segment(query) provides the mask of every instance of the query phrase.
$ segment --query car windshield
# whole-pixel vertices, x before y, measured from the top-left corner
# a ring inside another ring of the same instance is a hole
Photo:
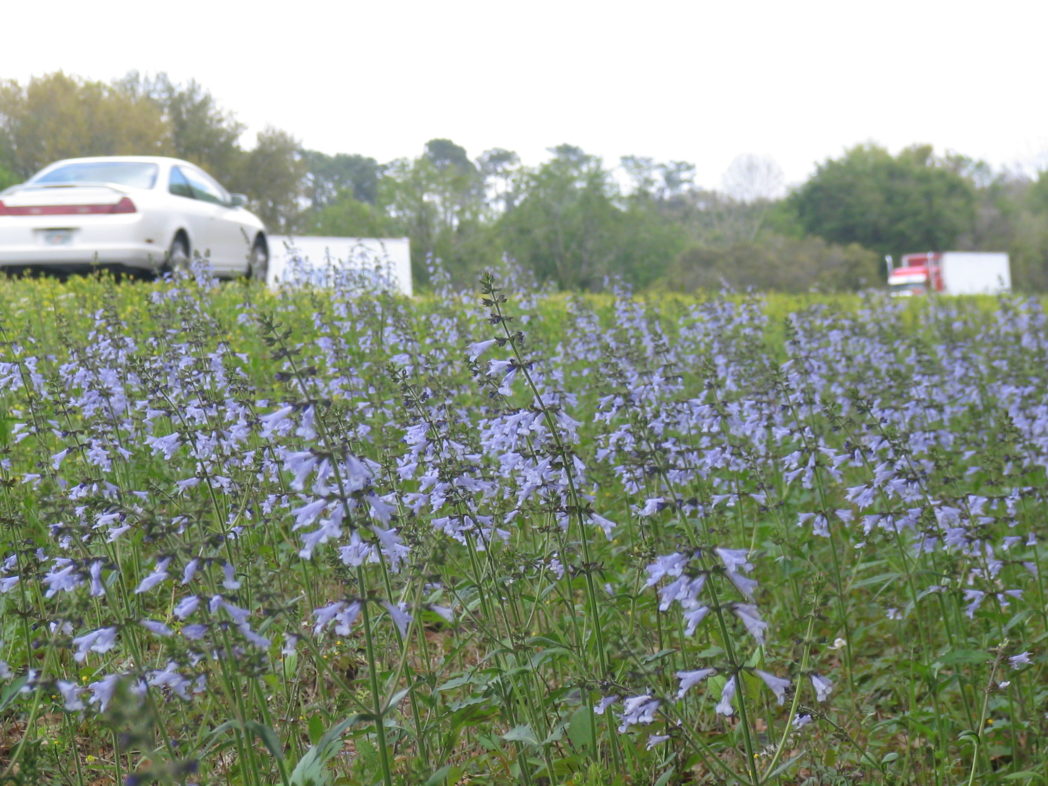
[[[94,161],[88,162],[69,163],[35,177],[28,182],[32,185],[68,184],[87,183],[110,183],[146,189],[152,188],[157,179],[158,169],[156,164],[141,162]]]

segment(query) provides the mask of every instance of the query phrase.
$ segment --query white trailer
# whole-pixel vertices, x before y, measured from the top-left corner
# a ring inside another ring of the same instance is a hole
[[[413,294],[409,238],[360,238],[321,236],[288,236],[272,235],[268,238],[270,261],[267,282],[270,286],[294,285],[371,287],[399,292],[409,296]]]

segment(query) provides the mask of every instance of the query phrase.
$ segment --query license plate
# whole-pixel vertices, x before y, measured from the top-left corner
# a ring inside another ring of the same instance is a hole
[[[73,230],[69,229],[50,229],[46,230],[42,230],[42,239],[44,244],[50,246],[59,246],[71,244],[73,239]]]

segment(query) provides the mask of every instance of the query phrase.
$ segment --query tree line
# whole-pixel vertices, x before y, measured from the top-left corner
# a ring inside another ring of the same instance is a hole
[[[806,182],[780,195],[774,162],[747,155],[735,160],[720,191],[698,187],[694,165],[627,155],[614,167],[570,144],[553,147],[546,162],[528,167],[511,151],[494,147],[473,158],[450,139],[431,139],[417,157],[383,162],[362,154],[328,154],[303,148],[288,132],[272,127],[259,132],[251,149],[240,146],[245,128],[198,83],[175,84],[164,73],[150,78],[134,72],[107,85],[58,72],[21,83],[0,81],[0,188],[21,181],[55,159],[84,155],[149,154],[178,156],[202,165],[233,191],[248,194],[251,206],[274,232],[369,237],[409,236],[416,277],[424,286],[430,260],[439,260],[455,281],[466,285],[502,256],[512,258],[541,281],[561,288],[600,290],[619,280],[638,288],[692,289],[729,287],[801,291],[848,291],[882,283],[885,255],[937,249],[1009,251],[1018,289],[1048,291],[1048,170],[1035,175],[995,170],[983,162],[917,145],[894,154],[875,144],[860,145],[822,163]]]

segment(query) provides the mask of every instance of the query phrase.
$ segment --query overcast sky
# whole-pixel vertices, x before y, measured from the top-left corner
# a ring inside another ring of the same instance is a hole
[[[371,0],[260,2],[181,0],[175,3],[49,0],[44,3],[3,3],[0,77],[20,81],[55,71],[108,82],[133,70],[152,75],[164,71],[176,82],[197,81],[254,133],[269,125],[286,130],[309,149],[369,155],[381,161],[420,155],[427,139],[444,136],[465,147],[471,158],[494,146],[514,150],[531,165],[546,159],[548,147],[570,142],[614,165],[623,154],[694,163],[700,184],[717,188],[733,159],[745,153],[775,159],[789,184],[801,182],[822,162],[861,142],[875,141],[894,151],[917,142],[987,160],[996,167],[1048,168],[1048,102],[1045,96],[1048,3],[1038,0],[981,2],[906,0],[693,0],[689,2],[590,0],[483,0]]]

